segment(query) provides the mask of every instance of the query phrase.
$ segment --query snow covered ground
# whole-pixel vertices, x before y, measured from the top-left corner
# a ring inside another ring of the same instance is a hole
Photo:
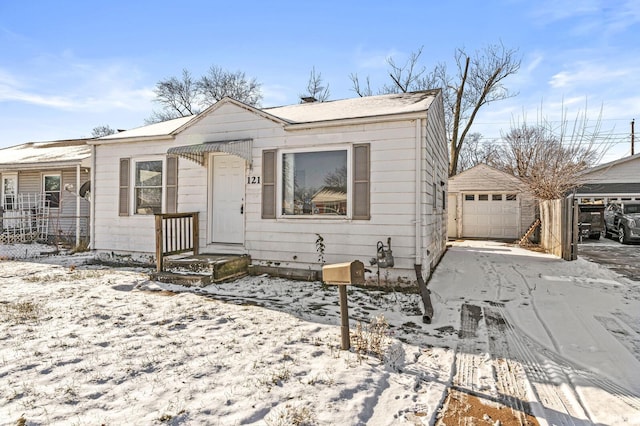
[[[436,424],[439,415],[454,412],[447,393],[454,391],[479,398],[490,406],[507,406],[535,416],[539,424],[640,424],[640,291],[638,284],[584,259],[572,262],[496,242],[462,241],[450,247],[429,283],[435,312],[432,324],[423,324],[419,295],[349,287],[352,350],[341,352],[338,294],[336,287],[264,277],[248,277],[230,283],[190,289],[149,281],[146,269],[118,269],[86,264],[87,254],[0,262],[0,424],[13,425],[21,418],[26,425],[71,424],[79,425],[154,424],[189,425],[347,425]],[[477,424],[496,424],[486,411]]]

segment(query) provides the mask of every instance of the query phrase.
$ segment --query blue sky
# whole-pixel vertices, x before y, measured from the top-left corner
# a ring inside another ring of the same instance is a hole
[[[630,121],[640,117],[640,0],[567,0],[539,1],[503,0],[438,2],[426,1],[243,1],[225,2],[196,0],[187,2],[112,0],[99,2],[29,0],[0,2],[0,148],[26,142],[86,137],[100,124],[123,130],[140,126],[156,106],[152,89],[160,79],[179,75],[184,67],[199,77],[213,64],[231,71],[240,70],[262,82],[264,107],[297,103],[314,66],[329,86],[332,100],[355,96],[348,75],[369,76],[374,89],[387,82],[387,57],[402,64],[409,54],[423,46],[422,64],[428,68],[439,62],[451,62],[456,48],[463,47],[470,53],[494,42],[518,49],[523,63],[520,72],[504,81],[508,88],[519,93],[516,97],[489,106],[481,113],[474,128],[486,138],[497,138],[516,119],[535,121],[539,111],[550,120],[559,120],[563,104],[569,119],[586,110],[590,123],[594,123],[603,108],[603,128],[616,142],[604,161],[630,154]]]

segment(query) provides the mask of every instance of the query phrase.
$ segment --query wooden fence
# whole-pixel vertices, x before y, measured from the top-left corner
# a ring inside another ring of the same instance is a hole
[[[540,217],[541,221],[540,244],[546,251],[567,260],[573,260],[577,259],[577,247],[579,234],[578,229],[578,216],[579,210],[577,205],[577,201],[572,195],[570,197],[563,199],[540,201]]]

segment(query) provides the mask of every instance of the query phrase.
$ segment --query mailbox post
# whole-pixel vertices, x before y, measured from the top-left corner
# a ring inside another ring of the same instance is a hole
[[[322,271],[323,281],[327,284],[338,285],[339,292],[341,323],[341,350],[350,350],[349,318],[348,315],[347,290],[347,285],[352,284],[364,284],[364,264],[358,260],[350,262],[327,265],[323,266]]]

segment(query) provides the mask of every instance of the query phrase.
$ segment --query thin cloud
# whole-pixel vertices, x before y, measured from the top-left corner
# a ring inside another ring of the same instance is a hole
[[[597,14],[601,9],[602,2],[598,0],[588,0],[577,2],[570,0],[548,0],[542,2],[532,3],[535,5],[532,11],[532,15],[539,24],[547,24],[566,19]]]
[[[632,76],[637,73],[637,69],[622,67],[619,63],[608,65],[601,64],[596,62],[582,62],[574,64],[569,70],[564,70],[553,75],[549,80],[549,84],[552,88],[559,89],[579,87],[593,83],[601,84],[607,81],[619,81],[624,78]]]
[[[540,25],[544,26],[561,21],[567,22],[567,33],[577,36],[588,36],[595,39],[599,36],[604,37],[623,32],[633,25],[640,23],[640,3],[636,0],[628,0],[612,5],[610,1],[602,0],[592,0],[577,2],[570,0],[550,0],[542,2],[535,3],[531,13],[534,20]]]
[[[134,67],[119,63],[103,64],[95,64],[75,60],[69,52],[65,52],[58,57],[38,58],[38,62],[46,62],[50,70],[46,80],[30,76],[28,72],[20,76],[0,69],[0,102],[15,102],[71,111],[85,110],[102,111],[118,108],[133,110],[143,108],[151,111],[150,104],[155,96],[152,87],[137,87],[141,81],[141,77]]]
[[[355,63],[357,68],[362,69],[371,69],[376,70],[386,68],[388,63],[388,59],[403,54],[399,51],[393,49],[386,51],[368,51],[361,47],[358,47],[355,53]]]

